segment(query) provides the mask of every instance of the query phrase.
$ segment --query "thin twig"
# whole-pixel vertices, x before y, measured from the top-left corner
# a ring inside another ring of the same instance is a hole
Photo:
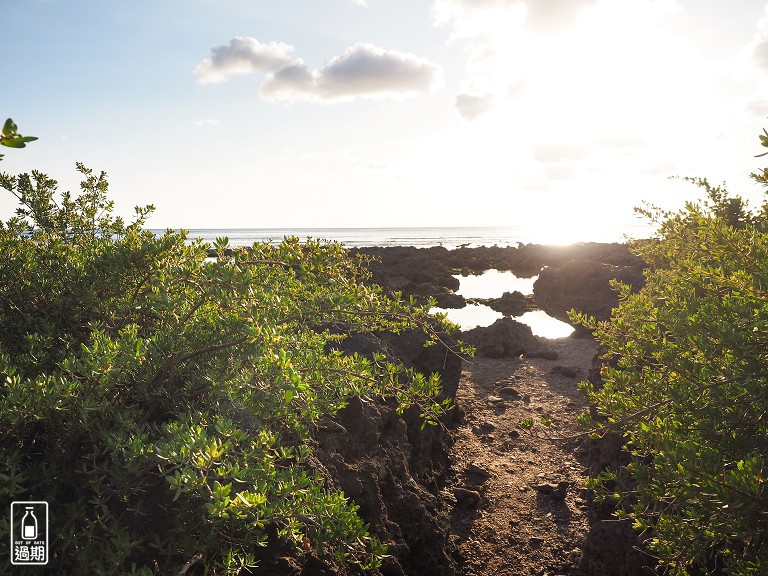
[[[184,576],[190,569],[192,567],[200,561],[203,557],[203,553],[196,553],[190,560],[184,564],[178,574],[178,576]]]

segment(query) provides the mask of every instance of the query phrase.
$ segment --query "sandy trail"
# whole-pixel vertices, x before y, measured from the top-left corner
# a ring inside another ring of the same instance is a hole
[[[451,520],[453,537],[461,558],[463,576],[496,575],[555,576],[575,573],[581,556],[580,545],[588,532],[584,455],[579,442],[552,442],[522,430],[519,423],[525,418],[549,417],[558,435],[579,433],[576,416],[586,409],[586,402],[577,389],[577,383],[586,378],[595,350],[593,339],[565,339],[549,341],[550,347],[558,352],[557,360],[534,358],[496,359],[478,358],[465,362],[456,402],[464,412],[463,421],[455,432],[455,443],[452,449],[452,483],[447,490],[456,501]]]

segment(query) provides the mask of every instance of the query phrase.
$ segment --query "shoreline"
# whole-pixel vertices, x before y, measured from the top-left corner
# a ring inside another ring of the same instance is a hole
[[[376,256],[384,260],[428,257],[459,273],[464,271],[481,272],[492,269],[513,271],[518,276],[523,278],[531,276],[530,272],[538,266],[538,270],[544,267],[574,259],[587,259],[615,265],[636,265],[640,259],[629,252],[628,242],[595,242],[587,241],[567,244],[520,243],[516,246],[461,246],[450,248],[443,246],[377,245],[363,246],[349,246],[342,243],[351,254],[364,254],[370,256]],[[233,245],[224,252],[230,255],[235,249],[251,247],[244,245]],[[218,255],[212,247],[207,253],[212,257]]]
[[[198,238],[211,243],[217,238],[226,236],[233,247],[250,246],[257,242],[277,243],[287,236],[294,236],[303,241],[308,239],[340,242],[349,248],[398,247],[407,246],[421,248],[442,247],[450,250],[463,247],[477,248],[488,247],[514,247],[527,244],[562,246],[575,243],[625,243],[628,238],[643,238],[653,234],[654,229],[647,224],[627,223],[616,225],[605,223],[599,227],[585,228],[574,232],[547,226],[455,227],[386,227],[362,228],[358,227],[336,228],[309,227],[265,228],[184,228],[190,239]],[[166,229],[150,228],[153,233],[162,234]]]

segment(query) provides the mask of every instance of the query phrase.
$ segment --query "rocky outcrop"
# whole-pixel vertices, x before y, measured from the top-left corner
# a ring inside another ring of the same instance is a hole
[[[448,456],[450,440],[443,426],[421,428],[420,410],[413,408],[399,416],[393,401],[355,398],[317,433],[316,455],[329,486],[340,489],[360,507],[359,514],[370,527],[370,534],[389,546],[389,555],[381,571],[384,575],[429,574],[450,576],[457,573],[448,538],[448,510],[439,491],[444,484],[449,465]],[[441,397],[455,398],[461,371],[462,359],[442,346],[424,347],[425,335],[415,331],[400,334],[352,334],[339,345],[341,351],[369,356],[375,352],[383,353],[425,374],[439,373],[443,384]],[[444,417],[444,424],[449,424],[457,416],[455,409]]]
[[[413,296],[422,303],[430,298],[435,298],[440,306],[459,308],[463,306],[461,297],[456,297],[455,292],[459,287],[459,281],[453,276],[449,263],[449,253],[447,249],[439,247],[426,248],[402,247],[353,249],[351,253],[362,255],[367,261],[367,267],[372,276],[371,281],[383,287],[387,293],[402,292],[406,297]]]
[[[464,296],[451,292],[442,292],[433,296],[436,302],[438,307],[448,309],[460,309],[465,307],[468,303]]]
[[[476,349],[476,355],[491,358],[514,357],[523,354],[533,357],[543,357],[556,358],[557,354],[547,349],[540,339],[533,335],[530,327],[509,318],[501,318],[488,327],[480,327],[462,332],[462,341]]]
[[[635,290],[639,290],[644,284],[642,268],[637,266],[618,266],[592,260],[571,260],[560,265],[546,268],[540,274],[534,285],[534,298],[539,308],[559,320],[573,324],[568,317],[568,311],[572,309],[593,316],[598,320],[609,320],[612,309],[618,306],[618,294],[610,287],[610,281],[616,279],[631,286]],[[583,327],[574,325],[578,330],[584,331]]]
[[[504,292],[500,298],[475,298],[467,300],[469,303],[486,305],[493,310],[501,313],[505,316],[520,316],[537,308],[532,294],[527,296],[518,291],[511,292]]]
[[[589,243],[576,243],[564,246],[552,246],[536,244],[521,244],[516,247],[491,247],[459,248],[448,253],[451,268],[457,271],[466,271],[477,273],[490,269],[507,270],[514,272],[518,277],[533,277],[545,266],[555,266],[574,259],[588,259],[620,266],[634,266],[641,265],[641,260],[630,252],[626,244],[618,243]]]
[[[535,244],[526,244],[515,247],[467,247],[450,250],[443,247],[420,248],[410,247],[373,247],[352,249],[352,254],[360,254],[369,259],[368,267],[373,276],[372,280],[390,292],[398,291],[422,299],[453,294],[459,287],[459,281],[453,276],[460,274],[478,274],[490,269],[514,272],[518,277],[527,278],[535,276],[546,266],[555,267],[571,260],[590,260],[616,266],[638,268],[642,267],[642,261],[630,252],[627,245],[618,243],[577,243],[565,246],[547,246]]]

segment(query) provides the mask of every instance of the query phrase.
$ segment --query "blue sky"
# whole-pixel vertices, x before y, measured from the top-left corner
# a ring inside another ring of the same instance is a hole
[[[666,0],[243,0],[135,0],[129,3],[75,0],[3,0],[0,6],[4,40],[2,111],[16,121],[22,134],[41,138],[23,151],[8,150],[0,168],[13,174],[38,168],[60,181],[62,189],[77,189],[76,161],[109,173],[114,199],[127,215],[135,204],[156,204],[152,227],[488,226],[534,224],[576,232],[608,220],[633,222],[632,207],[645,200],[671,207],[681,206],[696,190],[668,176],[705,176],[757,200],[761,193],[745,176],[759,166],[757,132],[768,123],[768,21],[766,1]],[[0,214],[5,219],[14,209],[10,198],[0,198]]]

